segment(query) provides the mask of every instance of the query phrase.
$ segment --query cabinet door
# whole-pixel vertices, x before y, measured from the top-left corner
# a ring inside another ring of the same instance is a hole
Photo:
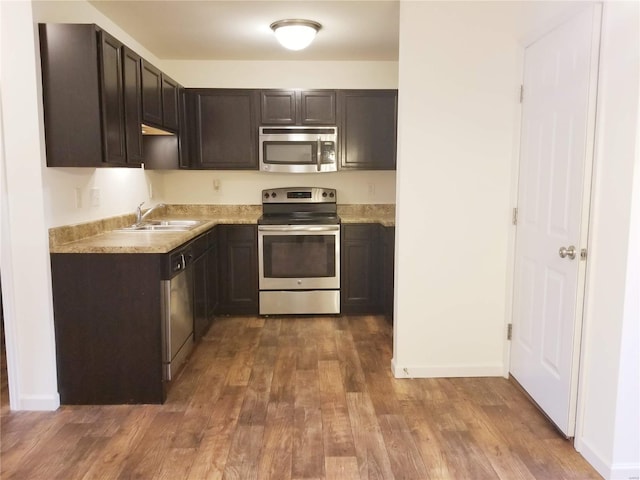
[[[266,125],[295,125],[297,122],[296,107],[296,92],[293,90],[263,90],[260,92],[261,118],[261,124]]]
[[[341,313],[376,313],[380,311],[380,297],[379,292],[380,264],[378,250],[378,240],[379,226],[375,224],[365,224],[351,225],[347,224],[342,226],[341,261]]]
[[[254,170],[258,168],[256,124],[256,92],[251,90],[203,89],[191,91],[187,94],[188,129],[192,139],[190,149],[192,168],[241,170],[246,169]]]
[[[142,62],[142,84],[143,88],[142,101],[143,118],[144,122],[157,126],[162,126],[163,119],[162,102],[163,97],[162,90],[162,75],[161,71],[151,64],[143,59]]]
[[[98,167],[104,165],[100,93],[101,85],[99,70],[99,40],[96,26],[83,24],[39,24],[39,32],[43,98],[44,122],[46,142],[47,167]]]
[[[177,131],[179,128],[179,84],[164,74],[162,74],[162,104],[163,120],[162,124],[165,129]]]
[[[339,92],[340,128],[341,152],[340,169],[385,170],[395,170],[396,157],[397,90],[344,90]]]
[[[381,227],[382,236],[381,241],[382,272],[381,285],[383,290],[382,294],[383,308],[383,312],[389,322],[393,323],[394,293],[394,257],[395,253],[394,249],[395,241],[395,227]]]
[[[336,91],[312,90],[300,91],[300,114],[301,124],[306,125],[336,125]]]
[[[123,44],[104,31],[99,32],[101,51],[100,59],[101,65],[101,93],[103,128],[103,140],[105,159],[107,163],[118,165],[126,165],[127,160],[124,106],[123,67]]]
[[[253,225],[220,225],[219,229],[220,261],[220,290],[221,296],[220,300],[219,313],[228,314],[258,314],[258,277],[257,240],[257,227]]]
[[[207,257],[207,304],[208,316],[211,322],[214,315],[218,310],[220,294],[219,293],[220,288],[219,275],[219,254],[218,229],[214,228],[209,234],[209,249]]]
[[[144,160],[143,142],[141,131],[142,118],[141,103],[142,92],[141,75],[141,57],[126,46],[123,49],[123,71],[124,93],[124,109],[125,115],[127,163],[130,165],[140,165]]]

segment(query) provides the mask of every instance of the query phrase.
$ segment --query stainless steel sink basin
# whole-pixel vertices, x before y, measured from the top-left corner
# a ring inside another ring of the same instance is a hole
[[[177,232],[190,230],[202,224],[205,221],[199,220],[190,220],[173,219],[169,220],[149,220],[142,223],[119,229],[119,231],[134,232]]]

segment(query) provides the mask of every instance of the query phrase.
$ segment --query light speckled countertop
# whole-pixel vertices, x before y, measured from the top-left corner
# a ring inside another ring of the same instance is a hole
[[[184,219],[203,220],[201,224],[191,230],[178,232],[163,232],[119,231],[119,229],[134,223],[135,219],[132,214],[79,224],[52,228],[49,231],[50,253],[167,253],[219,224],[256,224],[262,213],[261,205],[169,205],[157,209],[150,218],[157,219]],[[338,213],[343,223],[379,223],[385,226],[393,226],[395,221],[395,205],[338,205]]]

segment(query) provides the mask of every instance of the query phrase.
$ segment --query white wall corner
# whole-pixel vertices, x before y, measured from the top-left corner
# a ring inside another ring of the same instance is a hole
[[[20,395],[16,410],[37,411],[52,411],[57,410],[60,406],[60,396],[57,394],[45,395],[30,395],[26,394]]]

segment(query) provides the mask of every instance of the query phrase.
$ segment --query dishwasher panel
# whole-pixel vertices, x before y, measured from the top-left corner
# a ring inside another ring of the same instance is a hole
[[[167,381],[171,381],[194,347],[193,333],[193,270],[185,259],[189,257],[181,255],[181,266],[178,273],[169,280],[161,281],[162,309],[163,319],[162,323],[163,337],[163,378]]]

